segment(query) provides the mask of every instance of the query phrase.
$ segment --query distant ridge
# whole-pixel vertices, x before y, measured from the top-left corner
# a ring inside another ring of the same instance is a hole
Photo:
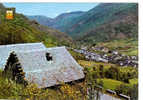
[[[136,39],[138,36],[138,4],[134,3],[101,3],[101,4],[86,12],[81,12],[81,11],[66,13],[61,14],[55,18],[46,23],[46,27],[47,26],[51,27],[66,33],[71,36],[75,39],[81,41],[93,43],[94,42],[104,41],[108,41],[112,39],[129,38],[135,37]],[[42,23],[42,21],[38,22],[44,25],[45,23]],[[36,20],[37,19],[33,17],[33,19],[34,19]]]
[[[42,25],[49,26],[49,27],[57,29],[63,32],[64,32],[65,29],[67,24],[70,23],[72,23],[70,22],[74,20],[73,19],[82,15],[83,14],[85,13],[82,11],[74,11],[76,12],[63,13],[54,18],[48,18],[50,17],[35,15],[37,16],[27,16],[27,18],[29,18],[31,20],[35,20]]]

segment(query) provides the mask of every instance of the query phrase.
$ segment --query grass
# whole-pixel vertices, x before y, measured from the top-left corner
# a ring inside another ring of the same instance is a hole
[[[15,83],[14,81],[10,80],[7,79],[2,76],[2,70],[0,70],[0,100],[2,98],[3,99],[7,99],[8,98],[12,99],[20,97],[17,95],[21,94],[22,90],[21,92],[22,86],[20,85]]]
[[[125,73],[125,74],[129,73],[131,75],[133,76],[131,77],[138,78],[138,69],[133,67],[128,66],[124,66],[124,67],[114,64],[101,62],[89,61],[82,60],[78,60],[78,62],[82,67],[87,68],[89,69],[87,70],[90,70],[91,72],[94,67],[98,69],[100,65],[103,65],[104,69],[103,67],[104,72],[108,70],[111,66],[114,66],[118,68],[120,72],[121,73]]]
[[[69,49],[68,52],[69,50],[70,54],[74,57],[74,59],[78,60],[81,59],[85,59],[85,57],[81,54]]]
[[[133,86],[134,84],[138,84],[138,79],[134,78],[136,79],[131,79],[129,80],[129,84],[119,81],[111,79],[104,78],[102,79],[97,79],[98,84],[101,80],[103,83],[103,87],[104,89],[108,89],[115,90],[117,86],[121,85],[122,84],[128,85],[129,86]]]
[[[104,65],[106,67],[104,68],[109,68],[110,66],[114,66],[115,64],[108,63],[100,62],[90,61],[82,60],[78,60],[78,62],[81,66],[86,67],[96,67],[100,65]],[[116,64],[116,66],[117,66],[117,65]]]
[[[80,60],[76,61],[83,67],[91,67],[89,68],[94,67],[98,67],[99,65],[103,65],[105,69],[107,69],[111,67],[112,66],[116,66],[117,67],[124,72],[132,70],[137,71],[137,68],[134,68],[130,66],[120,66],[115,64],[109,63],[100,62],[92,61]]]
[[[97,80],[98,84],[101,80],[103,83],[103,88],[108,89],[110,89],[115,90],[117,86],[122,85],[120,84],[124,84],[131,87],[132,86],[135,84],[138,84],[138,78],[137,80],[138,75],[138,71],[137,68],[129,67],[131,66],[126,67],[122,67],[114,64],[109,63],[97,62],[92,61],[78,60],[78,63],[85,68],[89,68],[87,69],[91,72],[90,73],[94,72],[93,69],[94,67],[97,68],[101,65],[103,65],[103,70],[104,72],[108,70],[111,66],[116,66],[118,69],[121,74],[122,72],[122,75],[125,74],[127,75],[128,72],[131,76],[132,75],[133,78],[129,80],[129,83],[128,84],[123,82],[124,81],[119,81],[114,79],[102,78],[98,78]],[[124,77],[123,75],[122,77]]]
[[[130,84],[131,85],[138,84],[138,79],[136,78],[132,79],[129,80]]]
[[[118,86],[122,84],[123,84],[123,82],[111,79],[103,78],[105,79],[97,79],[98,84],[100,81],[103,81],[103,88],[106,89],[110,89],[115,90],[117,86]]]
[[[31,83],[29,83],[26,87],[21,84],[18,84],[14,81],[3,77],[2,75],[2,71],[0,68],[0,99],[7,99],[24,100],[86,100],[85,98],[87,97],[82,93],[87,93],[85,92],[86,90],[83,84],[84,83],[69,85],[71,84],[64,84],[64,83],[60,86],[54,89],[49,89],[51,88],[44,89],[38,88],[38,85]]]
[[[136,55],[137,57],[138,53],[138,41],[135,39],[119,39],[121,40],[116,40],[109,42],[99,43],[95,46],[99,47],[97,46],[102,46],[110,49],[111,50],[116,50],[121,53],[126,55],[133,56],[131,55]]]

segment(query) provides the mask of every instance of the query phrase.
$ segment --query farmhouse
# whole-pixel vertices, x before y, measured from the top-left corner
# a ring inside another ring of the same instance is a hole
[[[42,49],[46,49],[46,47],[41,43],[25,43],[23,44],[18,44],[4,45],[0,45],[0,68],[3,69],[4,69],[4,67],[5,65],[10,52],[14,51],[18,51],[22,50],[25,51],[29,50]]]
[[[36,49],[26,50],[20,49],[22,50],[13,50],[13,51],[8,53],[8,56],[7,61],[5,65],[4,72],[7,73],[8,71],[12,71],[11,72],[12,79],[14,79],[18,81],[22,81],[20,80],[23,79],[29,82],[32,82],[38,84],[39,87],[42,88],[48,87],[60,84],[63,82],[69,82],[77,80],[84,78],[83,68],[78,64],[66,49],[65,47],[61,47],[47,48],[46,49],[41,47],[42,48]],[[20,73],[24,73],[22,77]]]

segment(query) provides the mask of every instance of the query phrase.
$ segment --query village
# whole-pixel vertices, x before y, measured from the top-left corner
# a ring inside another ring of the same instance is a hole
[[[85,59],[93,61],[97,61],[101,62],[110,63],[116,64],[122,66],[127,66],[138,67],[138,57],[136,56],[129,56],[122,54],[121,54],[117,51],[109,51],[111,50],[105,51],[107,50],[103,47],[101,48],[93,48],[99,51],[105,52],[102,54],[101,55],[94,52],[91,52],[85,49],[86,48],[81,48],[80,50],[76,49],[71,49],[78,53],[80,53],[84,55],[85,57]]]

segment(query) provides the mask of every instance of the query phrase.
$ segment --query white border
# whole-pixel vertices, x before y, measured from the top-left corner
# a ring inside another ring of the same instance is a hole
[[[136,3],[140,1],[138,0],[0,0],[0,2],[76,2],[74,3],[79,2],[86,2],[84,3],[89,2],[93,2],[102,3],[111,2],[109,3],[113,2],[111,3],[115,2],[114,3],[120,2],[127,3],[125,2],[130,3],[128,2]]]
[[[139,100],[143,100],[143,0],[140,0],[139,3]]]

